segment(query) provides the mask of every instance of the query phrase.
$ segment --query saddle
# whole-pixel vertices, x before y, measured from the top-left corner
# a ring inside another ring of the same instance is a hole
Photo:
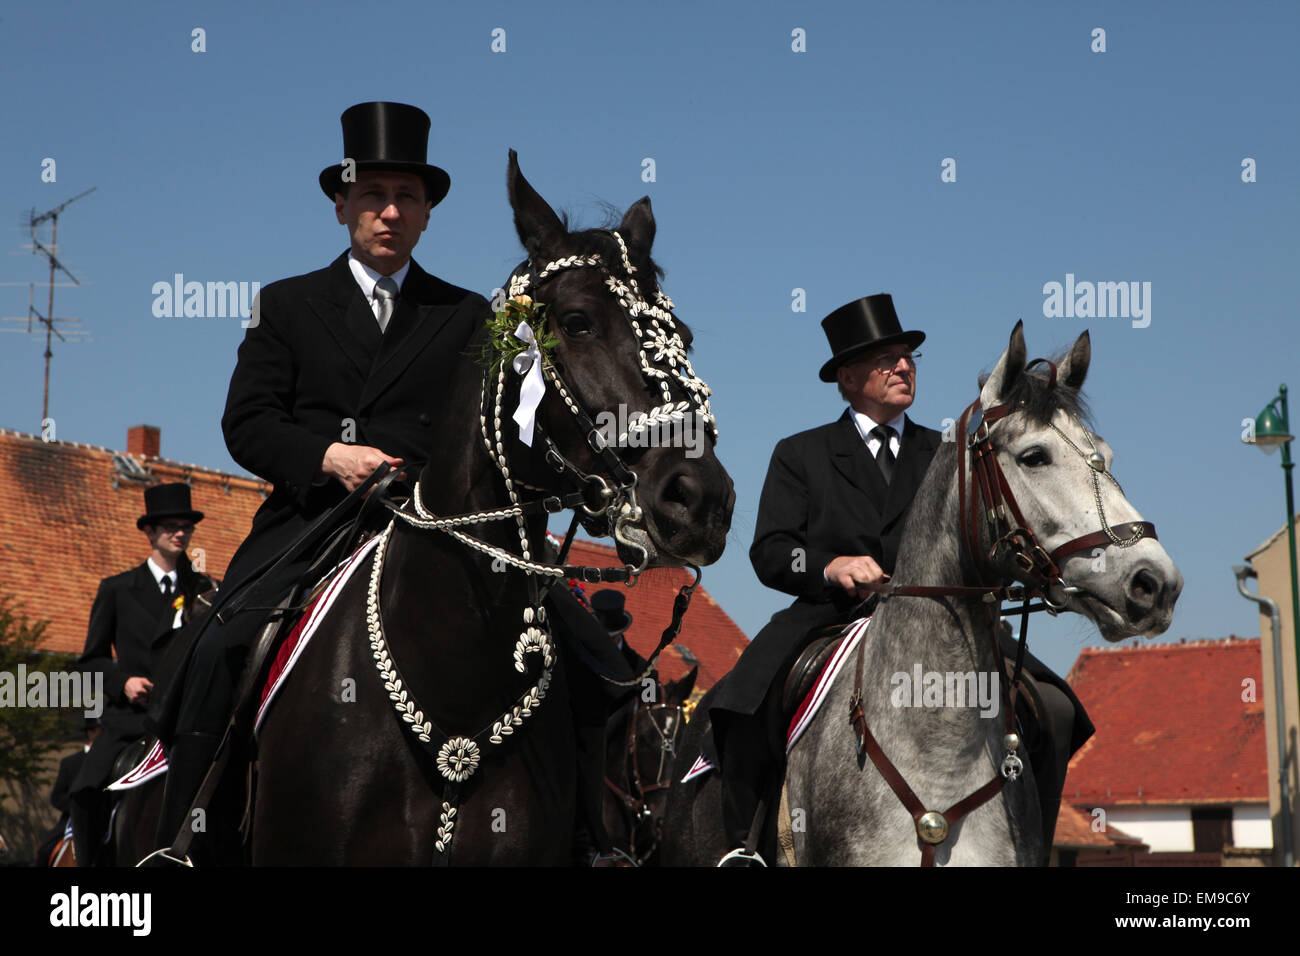
[[[117,781],[135,769],[147,756],[152,746],[153,738],[145,735],[131,742],[121,749],[113,761],[109,779],[110,783]]]
[[[781,711],[784,724],[788,725],[803,701],[812,690],[817,679],[843,639],[843,628],[837,624],[814,630],[812,642],[802,651],[789,671],[784,682],[781,700]]]

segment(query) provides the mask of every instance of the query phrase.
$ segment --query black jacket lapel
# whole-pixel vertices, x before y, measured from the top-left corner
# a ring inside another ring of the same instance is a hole
[[[883,521],[887,525],[898,517],[909,505],[924,478],[935,449],[930,435],[917,426],[910,418],[905,417],[904,431],[900,443],[900,452],[884,509]]]
[[[363,376],[369,373],[380,345],[381,335],[374,313],[353,276],[346,253],[330,264],[329,287],[321,296],[308,298],[307,304],[318,317],[335,342]]]
[[[426,273],[413,259],[399,296],[394,313],[380,344],[360,399],[360,407],[365,408],[388,388],[446,324],[455,311],[455,298],[448,293],[455,288]]]
[[[146,613],[149,619],[153,619],[160,615],[163,607],[163,602],[160,587],[149,568],[146,561],[135,568],[132,574],[129,591],[132,596]]]
[[[881,511],[879,503],[886,500],[888,489],[878,468],[847,409],[836,425],[831,442],[832,466],[862,493],[863,504],[878,518]]]

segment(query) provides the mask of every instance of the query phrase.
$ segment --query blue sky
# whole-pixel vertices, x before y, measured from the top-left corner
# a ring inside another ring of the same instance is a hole
[[[59,438],[121,448],[128,424],[160,425],[167,457],[233,470],[218,424],[241,332],[238,319],[154,318],[152,285],[179,272],[194,280],[266,282],[322,267],[347,246],[315,176],[341,155],[338,115],[354,102],[384,98],[417,104],[433,116],[430,156],[454,181],[415,254],[428,271],[487,294],[520,258],[503,186],[508,147],[542,195],[587,223],[648,193],[654,202],[666,289],[696,333],[695,368],[714,388],[722,457],[739,495],[728,551],[704,583],[750,636],[790,599],[757,583],[747,560],[762,479],[778,438],[837,418],[843,405],[815,373],[828,354],[819,319],[858,295],[890,291],[906,326],[928,331],[913,418],[936,427],[974,398],[976,376],[996,360],[1016,319],[1023,317],[1031,356],[1052,353],[1090,328],[1095,352],[1087,392],[1129,498],[1152,521],[1187,582],[1168,638],[1258,634],[1258,614],[1236,594],[1230,567],[1284,523],[1279,462],[1241,444],[1241,419],[1254,417],[1283,381],[1299,388],[1294,282],[1297,271],[1297,65],[1300,7],[1277,3],[914,3],[522,4],[282,4],[53,2],[6,9],[0,19],[4,143],[0,151],[0,314],[25,316],[29,281],[43,281],[42,261],[26,250],[25,217],[97,186],[60,219],[61,254],[83,286],[57,290],[56,314],[81,318],[92,339],[55,346],[51,404]],[[1044,283],[1081,280],[1151,282],[1151,323],[1043,316]],[[0,427],[39,431],[43,338],[0,336]],[[1082,646],[1102,643],[1091,623],[1075,617],[1034,623],[1033,651],[1064,672]],[[956,160],[956,182],[940,182],[944,159]],[[56,160],[56,182],[40,180],[44,158]],[[793,289],[806,290],[806,312],[791,311]],[[193,28],[205,30],[206,52],[191,51]],[[1241,181],[1245,157],[1255,160],[1257,182]],[[1105,29],[1106,52],[1092,52],[1094,28]],[[505,53],[491,51],[495,28],[505,30]],[[655,160],[655,182],[642,181],[643,159]],[[793,52],[793,30],[804,30],[806,52]]]

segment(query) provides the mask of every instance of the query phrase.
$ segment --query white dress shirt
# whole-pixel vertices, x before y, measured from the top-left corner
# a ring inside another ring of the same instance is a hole
[[[378,272],[358,260],[349,252],[348,264],[355,279],[370,305],[377,321],[379,316],[379,300],[375,294],[375,289],[378,282],[383,276]],[[390,276],[396,283],[400,292],[411,263],[409,259],[407,263]]]
[[[901,435],[905,426],[905,412],[900,412],[893,420],[886,422],[877,422],[864,413],[850,409],[852,417],[857,428],[873,457],[877,457],[880,447],[881,441],[870,432],[879,425],[886,425],[894,429],[890,440],[891,448],[897,460],[901,445]]]

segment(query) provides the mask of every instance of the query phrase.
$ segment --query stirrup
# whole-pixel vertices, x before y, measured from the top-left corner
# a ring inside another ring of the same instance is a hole
[[[748,850],[743,847],[739,847],[729,852],[720,859],[716,866],[718,868],[737,866],[759,866],[766,868],[767,864],[758,852]]]
[[[615,867],[624,866],[639,867],[638,863],[627,853],[621,849],[614,847],[609,854],[598,853],[592,858],[591,868],[604,867]]]
[[[170,847],[165,847],[154,851],[142,859],[136,864],[136,868],[158,865],[165,863],[185,867],[193,868],[194,864],[187,854],[182,860],[170,854]],[[161,863],[153,864],[149,862],[157,858]]]

